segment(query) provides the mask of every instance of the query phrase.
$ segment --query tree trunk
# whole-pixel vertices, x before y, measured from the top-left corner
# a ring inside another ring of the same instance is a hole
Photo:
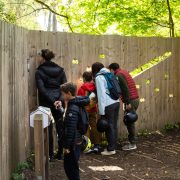
[[[53,32],[57,32],[57,19],[55,14],[53,14]]]
[[[174,27],[174,23],[171,10],[170,4],[169,0],[167,0],[167,4],[169,15],[169,19],[170,33],[170,37],[175,37],[175,33],[174,30],[175,32]]]
[[[47,31],[51,31],[52,21],[52,13],[53,12],[49,11],[48,24]]]

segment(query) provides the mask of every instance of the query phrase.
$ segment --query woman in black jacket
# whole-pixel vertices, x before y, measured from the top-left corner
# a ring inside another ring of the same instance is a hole
[[[51,61],[55,56],[53,52],[47,49],[43,49],[42,51],[41,49],[41,58],[42,56],[41,62],[42,62],[40,66],[38,67],[35,75],[36,83],[38,90],[39,105],[42,106],[50,108],[56,124],[56,129],[58,136],[58,149],[57,158],[60,159],[62,158],[63,149],[62,145],[62,141],[63,125],[63,113],[62,111],[55,108],[55,101],[60,100],[61,100],[60,85],[64,84],[67,81],[65,73],[63,68]],[[49,127],[49,152],[50,159],[51,161],[54,157],[53,140],[53,130],[52,121]]]

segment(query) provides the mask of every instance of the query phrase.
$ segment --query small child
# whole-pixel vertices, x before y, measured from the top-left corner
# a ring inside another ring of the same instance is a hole
[[[69,180],[80,180],[79,171],[79,166],[78,162],[80,157],[81,150],[82,136],[79,131],[78,128],[78,124],[81,113],[80,111],[80,107],[88,106],[89,102],[89,98],[87,97],[76,97],[76,86],[72,83],[66,83],[61,86],[61,90],[64,100],[67,104],[67,107],[64,120],[64,141],[63,145],[64,149],[64,166],[65,172]]]
[[[89,115],[89,123],[90,127],[88,130],[87,136],[90,138],[92,144],[94,144],[94,145],[93,149],[88,149],[90,150],[86,153],[93,153],[91,152],[98,153],[99,151],[100,145],[99,145],[101,142],[101,133],[98,132],[96,127],[97,121],[97,104],[95,99],[96,99],[95,91],[96,91],[95,85],[93,81],[92,80],[92,73],[90,72],[84,72],[83,75],[83,82],[84,82],[80,88],[79,89],[77,95],[80,96],[89,96],[90,100],[90,104],[86,107],[86,109]]]

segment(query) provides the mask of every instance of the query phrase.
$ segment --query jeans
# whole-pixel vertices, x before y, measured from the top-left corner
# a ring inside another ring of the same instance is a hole
[[[135,144],[136,140],[136,136],[135,123],[129,123],[131,124],[126,124],[126,125],[128,132],[128,139],[131,144]],[[134,99],[136,100],[131,100],[131,102],[132,110],[135,111],[138,109],[139,103],[139,99]]]
[[[63,153],[63,137],[62,139],[64,129],[63,126],[63,115],[60,111],[53,108],[52,107],[51,111],[55,121],[57,136],[58,134],[58,156],[61,157]],[[51,122],[48,128],[49,132],[49,156],[53,156],[54,155],[53,136],[53,126],[52,122]]]
[[[75,147],[74,148],[70,148],[70,152],[69,154],[65,154],[64,157],[64,166],[65,172],[69,180],[80,180],[79,169],[79,164],[78,162],[80,157],[81,151],[81,145],[75,145]]]
[[[107,149],[108,151],[112,151],[115,150],[116,146],[117,139],[118,135],[117,125],[119,113],[120,105],[120,103],[118,102],[106,107],[105,110],[105,117],[108,121],[109,125],[109,128],[105,131],[107,132],[105,132],[108,143]]]

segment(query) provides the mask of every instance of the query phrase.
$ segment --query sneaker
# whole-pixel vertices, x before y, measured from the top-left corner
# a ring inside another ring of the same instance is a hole
[[[128,151],[137,149],[137,148],[136,144],[128,144],[122,147],[123,152],[124,151]]]
[[[86,154],[90,154],[94,152],[92,151],[94,150],[90,149],[87,151],[83,153]]]
[[[92,149],[94,153],[99,153],[101,148],[100,147],[99,145],[94,145],[93,149]]]
[[[116,151],[115,150],[111,151],[108,151],[106,148],[102,153],[101,151],[101,155],[107,155],[105,156],[112,155],[116,154]]]

